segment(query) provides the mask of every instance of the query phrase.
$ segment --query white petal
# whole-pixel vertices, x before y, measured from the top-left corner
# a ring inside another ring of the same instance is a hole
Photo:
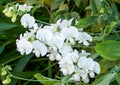
[[[96,62],[94,62],[94,66],[95,64],[94,68],[94,72],[98,74],[100,73],[100,65]]]
[[[85,57],[80,57],[79,61],[78,59],[78,64],[77,64],[79,68],[82,68],[87,65],[87,58]]]
[[[95,76],[94,72],[90,72],[89,74],[91,78],[94,78]]]

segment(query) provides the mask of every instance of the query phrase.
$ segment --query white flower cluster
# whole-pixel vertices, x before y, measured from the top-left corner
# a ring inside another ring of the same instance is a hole
[[[38,26],[35,22],[30,15],[27,14],[25,15],[24,14],[21,20],[22,25],[26,28],[27,27],[33,27],[33,29],[28,29],[30,30],[25,33],[20,35],[20,39],[17,39],[16,42],[17,46],[17,50],[23,55],[24,54],[28,54],[33,53],[38,57],[47,55],[46,56],[52,61],[57,60],[60,68],[60,71],[65,75],[73,74],[73,75],[70,79],[75,81],[79,81],[81,80],[88,84],[89,80],[89,77],[93,78],[95,77],[95,73],[98,74],[100,73],[100,67],[98,63],[92,60],[94,59],[90,58],[86,58],[91,54],[86,52],[85,50],[82,50],[80,54],[77,50],[78,49],[74,49],[73,50],[72,45],[75,45],[77,43],[84,44],[82,45],[88,46],[90,41],[92,41],[92,37],[88,34],[87,33],[80,30],[74,26],[72,26],[72,23],[73,19],[67,20],[58,20],[55,24],[40,26],[39,28]],[[29,20],[33,21],[35,23],[30,24]],[[30,17],[28,19],[24,16],[26,16]]]
[[[20,15],[20,16],[24,14],[25,13],[29,12],[31,9],[32,8],[34,7],[32,6],[27,6],[26,4],[22,5],[21,5],[17,3],[16,5],[10,5],[12,6],[7,5],[5,9],[4,8],[3,13],[8,17],[12,17],[11,21],[14,22],[15,22],[18,15]]]

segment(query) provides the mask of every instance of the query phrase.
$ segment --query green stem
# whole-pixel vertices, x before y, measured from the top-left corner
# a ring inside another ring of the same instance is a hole
[[[36,21],[42,23],[42,24],[51,25],[49,23],[42,21],[35,19]]]

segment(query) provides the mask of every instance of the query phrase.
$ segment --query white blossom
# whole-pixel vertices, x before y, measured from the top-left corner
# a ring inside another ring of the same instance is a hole
[[[72,25],[73,18],[69,20],[61,20],[61,19],[57,21],[57,25],[61,28],[59,29],[66,28]]]
[[[46,42],[51,41],[51,40],[53,37],[53,33],[49,30],[43,29],[39,29],[36,34],[36,38],[40,40],[41,41]]]
[[[63,28],[61,31],[61,32],[64,36],[67,42],[70,42],[71,44],[75,44],[75,40],[74,40],[77,36],[78,38],[78,29],[75,27],[71,26],[68,28]]]
[[[55,47],[55,50],[62,48],[62,47],[64,43],[64,39],[65,39],[63,35],[61,33],[58,32],[54,33],[54,34],[51,41],[46,43],[50,46],[50,48],[54,49]]]
[[[24,14],[21,19],[20,21],[22,26],[23,24],[24,28],[28,28],[26,27],[30,28],[34,26],[35,22],[35,21],[34,17],[29,15],[30,14]]]
[[[32,47],[32,43],[27,40],[26,38],[23,38],[19,40],[18,39],[16,40],[17,48],[17,49],[21,54],[22,56],[25,52],[26,55],[30,53],[31,53],[33,48]]]
[[[86,57],[90,55],[90,53],[88,53],[84,50],[82,50],[80,54],[80,57]]]
[[[92,41],[92,37],[88,34],[85,32],[79,32],[79,36],[75,39],[78,41],[80,42],[78,43],[83,43],[83,45],[88,46],[89,44],[88,40],[89,41]]]
[[[50,50],[49,52],[51,52],[47,55],[51,61],[58,60],[56,61],[60,61],[62,58],[62,57],[57,51]]]
[[[25,5],[18,5],[18,10],[20,10],[24,12],[28,12],[32,9],[30,8],[33,8],[33,6],[27,6],[27,4],[23,4]]]
[[[65,42],[61,48],[59,48],[59,52],[63,55],[67,53],[73,52],[73,50],[71,46],[68,44],[66,43]]]
[[[34,52],[36,56],[39,57],[41,56],[39,55],[43,56],[46,55],[47,51],[47,46],[46,48],[45,44],[41,43],[39,40],[35,40],[35,42],[34,40],[32,44],[33,46],[33,54]]]

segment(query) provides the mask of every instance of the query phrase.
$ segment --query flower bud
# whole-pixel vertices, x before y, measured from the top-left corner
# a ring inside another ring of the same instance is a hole
[[[3,85],[4,83],[5,85],[10,83],[11,81],[10,77],[8,75],[5,80],[2,81]]]
[[[103,14],[105,10],[103,9],[105,8],[101,8],[99,12],[99,13]]]
[[[9,8],[7,6],[2,12],[5,14],[9,11]]]
[[[17,20],[16,19],[17,15],[14,15],[11,20],[13,23]]]
[[[7,74],[6,70],[4,69],[2,69],[1,75],[4,76]]]
[[[5,68],[11,71],[12,70],[11,66],[7,65],[6,64]]]
[[[9,10],[8,12],[4,14],[8,17],[12,17],[12,14]]]

